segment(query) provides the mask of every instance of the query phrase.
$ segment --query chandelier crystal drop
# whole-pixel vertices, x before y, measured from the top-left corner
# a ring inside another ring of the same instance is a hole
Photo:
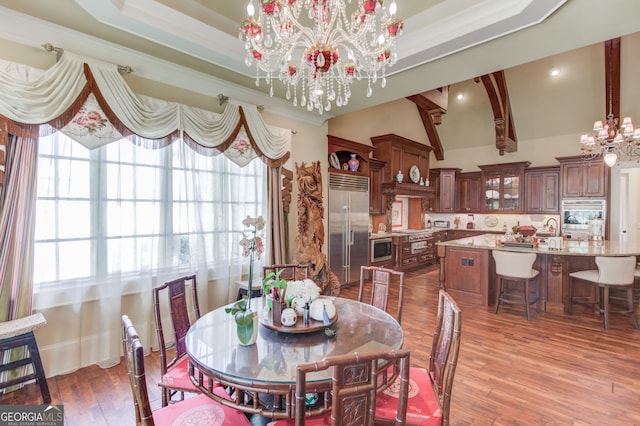
[[[259,85],[262,73],[273,97],[273,80],[278,79],[286,85],[287,99],[311,111],[316,110],[321,114],[330,110],[333,104],[339,107],[347,105],[352,93],[350,87],[354,80],[367,79],[366,96],[370,97],[373,91],[372,86],[380,79],[383,89],[386,84],[386,67],[391,66],[396,62],[395,40],[402,32],[404,22],[396,17],[397,6],[394,0],[387,6],[388,0],[352,0],[346,0],[349,6],[342,0],[257,0],[258,16],[253,0],[247,6],[247,18],[241,23],[239,37],[243,42],[247,53],[245,63],[249,66],[256,66],[256,85]]]

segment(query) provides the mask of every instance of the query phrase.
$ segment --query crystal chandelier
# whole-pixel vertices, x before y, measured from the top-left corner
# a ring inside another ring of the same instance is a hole
[[[259,8],[256,18],[253,0],[249,1],[247,8],[248,17],[241,23],[239,38],[245,43],[247,67],[256,64],[256,86],[260,85],[261,71],[273,97],[273,81],[276,77],[286,85],[286,100],[292,100],[293,105],[305,107],[310,111],[317,109],[320,114],[331,109],[333,102],[339,107],[347,105],[351,94],[350,86],[354,80],[367,79],[367,98],[372,95],[372,86],[380,77],[382,88],[386,85],[386,67],[396,63],[395,38],[402,33],[403,22],[396,17],[397,6],[394,0],[386,7],[387,0],[354,0],[353,12],[349,14],[344,0],[258,0]]]
[[[593,123],[593,134],[584,134],[580,136],[581,154],[584,159],[589,160],[602,156],[604,161],[609,167],[613,167],[619,159],[640,161],[640,128],[634,129],[631,118],[626,116],[620,125],[619,118],[615,117],[613,111],[613,66],[614,56],[610,53],[613,43],[607,42],[604,49],[610,49],[607,56],[608,62],[607,94],[609,113],[605,121],[598,120]],[[618,62],[617,68],[619,73],[619,56],[614,59]]]

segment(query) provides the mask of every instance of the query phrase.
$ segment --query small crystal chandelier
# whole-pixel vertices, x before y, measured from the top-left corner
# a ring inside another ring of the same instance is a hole
[[[350,86],[354,80],[367,79],[367,98],[372,95],[372,86],[380,77],[382,88],[386,85],[386,67],[396,63],[395,38],[402,33],[403,22],[396,17],[397,4],[392,0],[388,8],[385,4],[389,0],[357,0],[357,6],[349,16],[344,0],[258,0],[259,10],[256,18],[253,0],[249,1],[247,8],[248,17],[241,23],[239,38],[245,43],[247,67],[255,64],[257,72],[256,87],[260,85],[260,71],[266,73],[265,79],[273,96],[273,81],[276,77],[286,85],[286,99],[311,111],[317,109],[320,114],[331,109],[333,101],[339,107],[347,105],[351,94]],[[298,84],[301,92],[298,98]]]
[[[613,167],[617,163],[619,159],[628,160],[635,158],[640,162],[640,128],[634,129],[631,118],[626,116],[620,125],[619,120],[613,113],[613,67],[612,60],[609,60],[609,69],[607,85],[607,93],[609,113],[605,121],[598,120],[594,122],[592,135],[588,134],[584,134],[580,136],[581,150],[581,155],[586,160],[590,160],[602,156],[604,161],[609,167]],[[610,49],[611,44],[607,43],[605,47]]]
[[[610,113],[604,123],[599,120],[594,123],[594,135],[583,134],[580,139],[582,156],[588,160],[602,156],[605,162],[609,167],[613,167],[617,163],[619,158],[631,160],[634,157],[640,157],[640,128],[634,129],[632,122],[630,117],[625,117],[619,127],[619,120]]]

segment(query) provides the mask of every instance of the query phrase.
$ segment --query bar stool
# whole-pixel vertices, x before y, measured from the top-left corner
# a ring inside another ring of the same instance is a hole
[[[639,328],[638,322],[635,314],[633,297],[634,285],[636,274],[640,275],[640,271],[636,267],[636,256],[630,256],[626,257],[594,257],[599,270],[587,270],[574,272],[569,274],[568,302],[568,315],[572,314],[572,304],[593,305],[598,305],[600,314],[603,314],[604,328],[608,330],[609,316],[610,310],[609,306],[611,289],[618,289],[626,291],[626,298],[628,305],[628,309],[623,311],[615,311],[622,313],[628,313],[631,315],[633,324],[635,328]],[[598,293],[595,301],[586,301],[574,300],[573,295],[573,288],[575,279],[581,280],[587,283],[598,287]]]
[[[524,305],[525,307],[527,320],[530,320],[530,311],[529,306],[537,302],[540,298],[540,287],[538,277],[539,271],[532,268],[533,264],[536,259],[536,253],[522,253],[494,250],[492,253],[496,266],[496,274],[499,278],[499,282],[495,313],[497,313],[502,303],[511,304]],[[505,287],[505,281],[522,285],[522,293],[510,292]],[[530,301],[530,281],[535,281],[535,298]]]
[[[5,381],[0,381],[0,389],[4,389],[15,385],[35,379],[40,387],[43,403],[48,404],[51,402],[51,398],[46,378],[42,364],[36,340],[33,331],[38,328],[46,324],[46,319],[41,313],[37,313],[30,316],[0,323],[0,352],[2,352],[2,364],[0,364],[0,374],[20,367],[32,365],[32,372],[18,377],[9,378]],[[5,351],[22,347],[26,347],[29,352],[24,354],[23,358],[5,363]]]

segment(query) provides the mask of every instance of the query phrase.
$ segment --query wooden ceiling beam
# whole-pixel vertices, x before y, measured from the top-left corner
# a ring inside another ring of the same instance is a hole
[[[499,155],[504,155],[504,152],[517,152],[517,140],[507,88],[506,80],[504,75],[504,71],[499,71],[494,73],[483,75],[480,78],[487,92],[490,102],[494,117],[496,137],[496,147],[499,151]]]
[[[424,128],[426,132],[435,156],[438,161],[444,160],[444,153],[442,145],[436,127],[435,128],[436,123],[434,122],[433,115],[430,111],[419,105],[416,105]]]
[[[417,107],[424,128],[436,159],[440,161],[444,160],[444,152],[437,130],[435,126],[442,123],[442,116],[447,113],[449,87],[447,86],[442,88],[420,93],[412,96],[408,96],[407,99],[415,103]]]
[[[606,40],[604,45],[605,49],[605,101],[606,103],[605,108],[606,114],[613,114],[613,117],[620,119],[620,38],[610,40]]]

